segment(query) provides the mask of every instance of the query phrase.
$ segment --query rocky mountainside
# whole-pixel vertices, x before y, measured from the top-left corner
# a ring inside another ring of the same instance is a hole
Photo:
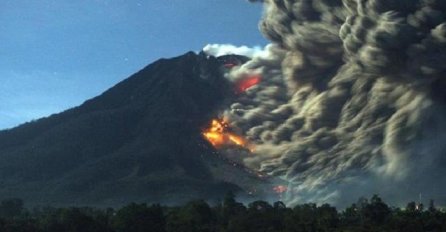
[[[77,205],[118,206],[132,201],[145,202],[178,203],[195,198],[218,199],[228,191],[239,191],[246,192],[259,181],[255,176],[238,167],[220,158],[215,150],[201,135],[201,130],[229,99],[231,86],[222,76],[223,63],[228,57],[218,59],[191,52],[176,58],[160,60],[148,66],[97,97],[87,101],[80,106],[12,129],[0,132],[0,198],[17,197],[24,199],[29,205]]]

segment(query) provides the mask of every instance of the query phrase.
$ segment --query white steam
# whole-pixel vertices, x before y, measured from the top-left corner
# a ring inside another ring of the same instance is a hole
[[[216,56],[216,57],[220,56],[229,55],[238,55],[245,56],[251,58],[255,56],[259,56],[265,55],[262,47],[259,46],[255,47],[241,46],[237,46],[230,44],[207,44],[203,49],[204,52],[208,55]]]

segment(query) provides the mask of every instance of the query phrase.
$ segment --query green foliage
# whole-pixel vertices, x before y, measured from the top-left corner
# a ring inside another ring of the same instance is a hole
[[[168,217],[167,231],[172,232],[176,231],[187,232],[208,232],[215,231],[216,223],[216,218],[214,213],[207,203],[201,200],[190,202],[183,207],[171,209],[169,212]]]
[[[96,210],[89,208],[63,208],[57,209],[51,208],[47,208],[42,211],[38,211],[34,212],[34,216],[37,220],[40,228],[42,231],[55,232],[59,231],[74,232],[82,231],[85,232],[95,232],[100,231],[106,232],[111,231],[107,222],[104,223],[103,219],[107,211]]]
[[[24,204],[22,200],[17,198],[13,198],[9,199],[6,199],[0,202],[0,217],[7,218],[11,218],[16,217],[20,215],[24,209]]]
[[[147,231],[147,228],[150,228],[150,231],[157,232],[165,232],[165,219],[163,211],[160,205],[153,205],[149,207],[145,204],[137,204],[133,203],[117,211],[116,215],[113,219],[113,226],[117,232],[140,232]]]
[[[182,206],[170,207],[132,203],[117,210],[111,209],[77,208],[39,208],[29,211],[23,208],[23,202],[19,199],[10,199],[2,201],[0,207],[4,210],[0,220],[0,232],[138,232],[142,231],[159,232],[358,232],[429,232],[446,231],[446,213],[436,208],[432,201],[426,210],[413,202],[409,203],[405,209],[391,208],[376,194],[369,199],[363,198],[340,212],[328,204],[318,205],[310,203],[300,205],[290,208],[281,202],[270,203],[265,201],[254,201],[246,206],[236,200],[234,194],[228,193],[222,202],[212,207],[206,202],[202,200],[192,201]]]

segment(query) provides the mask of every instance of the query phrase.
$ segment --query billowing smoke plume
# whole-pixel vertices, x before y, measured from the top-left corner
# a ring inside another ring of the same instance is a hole
[[[264,2],[266,8],[264,18],[260,25],[263,34],[273,42],[262,56],[256,56],[249,62],[231,73],[233,79],[255,71],[263,74],[263,82],[246,93],[225,113],[231,122],[244,133],[251,142],[256,144],[256,155],[245,160],[246,165],[272,175],[282,177],[290,182],[288,202],[314,201],[336,203],[350,202],[357,197],[378,193],[391,200],[414,200],[419,193],[427,195],[446,195],[444,168],[446,157],[446,112],[443,108],[446,104],[446,0],[270,0]]]

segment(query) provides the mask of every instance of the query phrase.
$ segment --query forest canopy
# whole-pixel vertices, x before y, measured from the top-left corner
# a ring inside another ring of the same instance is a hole
[[[317,205],[313,203],[309,203],[288,207],[280,201],[272,204],[265,201],[255,201],[246,205],[237,201],[233,194],[228,193],[220,203],[211,205],[202,200],[196,200],[180,206],[162,206],[158,204],[148,205],[144,203],[132,203],[117,209],[110,208],[104,209],[85,207],[68,207],[64,208],[40,207],[29,209],[25,208],[23,200],[17,199],[6,199],[0,202],[0,231],[26,231],[49,232],[71,231],[94,232],[136,232],[140,231],[167,232],[179,231],[184,232],[223,232],[227,231],[236,232],[252,232],[331,231],[403,231],[407,232],[426,231],[446,231],[446,212],[436,208],[433,201],[426,207],[414,202],[409,202],[405,208],[390,207],[379,196],[375,195],[370,198],[360,198],[357,202],[342,210],[338,210],[328,204]]]

